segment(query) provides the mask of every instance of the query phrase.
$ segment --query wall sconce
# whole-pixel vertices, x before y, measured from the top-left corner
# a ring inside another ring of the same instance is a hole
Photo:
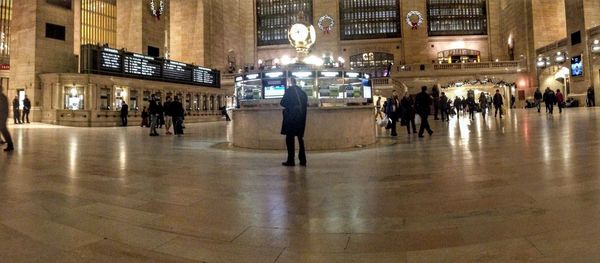
[[[557,51],[554,61],[557,63],[561,63],[565,62],[566,58],[565,53],[559,51],[558,53]]]
[[[538,57],[536,64],[537,67],[540,68],[545,68],[546,66],[546,62],[545,58],[541,57]]]
[[[600,53],[600,40],[597,39],[593,41],[591,48],[592,53]]]

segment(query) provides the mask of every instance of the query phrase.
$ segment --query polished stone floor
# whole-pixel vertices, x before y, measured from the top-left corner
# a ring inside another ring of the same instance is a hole
[[[283,152],[261,152],[231,148],[227,143],[231,133],[231,123],[211,123],[189,125],[184,137],[149,137],[145,128],[68,128],[36,124],[10,127],[16,142],[14,154],[0,155],[0,254],[2,262],[374,262],[600,262],[600,109],[580,108],[550,117],[533,111],[515,110],[507,118],[470,121],[463,119],[447,123],[433,122],[434,136],[421,139],[401,133],[395,140],[382,134],[378,146],[348,151],[309,153],[309,167],[282,168]]]

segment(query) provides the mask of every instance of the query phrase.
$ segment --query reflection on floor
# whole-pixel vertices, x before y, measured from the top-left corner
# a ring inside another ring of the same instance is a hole
[[[194,261],[217,262],[397,262],[550,261],[600,261],[600,110],[582,108],[549,117],[533,111],[516,110],[502,121],[492,118],[470,122],[466,118],[448,123],[433,122],[434,136],[422,139],[406,135],[402,126],[395,140],[382,135],[380,146],[354,151],[309,154],[309,168],[282,168],[283,152],[261,152],[211,147],[228,140],[230,124],[222,123],[189,125],[185,137],[148,137],[148,130],[137,127],[123,128],[63,128],[38,124],[11,126],[17,149],[12,155],[0,155],[0,254],[5,262],[181,262]]]

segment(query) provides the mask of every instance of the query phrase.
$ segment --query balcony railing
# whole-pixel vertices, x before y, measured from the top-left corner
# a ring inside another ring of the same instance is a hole
[[[410,76],[414,75],[416,76],[432,74],[455,74],[459,71],[466,71],[466,73],[484,73],[488,72],[493,73],[506,73],[526,71],[527,69],[527,65],[525,60],[519,61],[507,61],[491,62],[469,63],[439,64],[427,64],[407,65],[403,65],[395,67],[394,76]]]
[[[554,42],[550,44],[540,48],[536,50],[536,54],[538,55],[546,53],[550,51],[554,51],[561,48],[566,47],[568,44],[568,38],[565,38],[558,41]]]

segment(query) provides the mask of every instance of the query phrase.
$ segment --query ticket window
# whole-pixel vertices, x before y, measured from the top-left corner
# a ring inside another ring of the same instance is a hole
[[[193,98],[193,107],[194,111],[200,111],[199,100],[199,95],[194,95]]]
[[[192,111],[191,94],[186,94],[185,103],[186,111]]]
[[[202,102],[203,100],[203,111],[208,111],[208,97],[205,95],[201,96],[203,97]]]
[[[215,107],[215,101],[214,101],[215,99],[212,95],[210,98],[209,104],[210,102],[209,108],[211,111],[215,110],[214,105]]]
[[[111,92],[110,89],[106,88],[101,88],[100,91],[100,110],[109,110],[111,109],[110,104],[110,96]]]
[[[151,96],[151,95],[150,91],[147,91],[147,90],[143,92],[143,100],[144,102],[148,102],[150,100]]]
[[[139,95],[137,90],[133,90],[130,92],[129,101],[129,106],[130,110],[139,110],[138,105],[138,97]]]
[[[64,108],[70,110],[83,110],[84,108],[84,95],[83,88],[77,87],[65,87],[64,90]]]
[[[123,102],[127,101],[126,100],[126,94],[127,96],[125,89],[120,87],[116,87],[118,88],[115,88],[115,103],[114,107],[116,110],[120,110],[122,107]]]

